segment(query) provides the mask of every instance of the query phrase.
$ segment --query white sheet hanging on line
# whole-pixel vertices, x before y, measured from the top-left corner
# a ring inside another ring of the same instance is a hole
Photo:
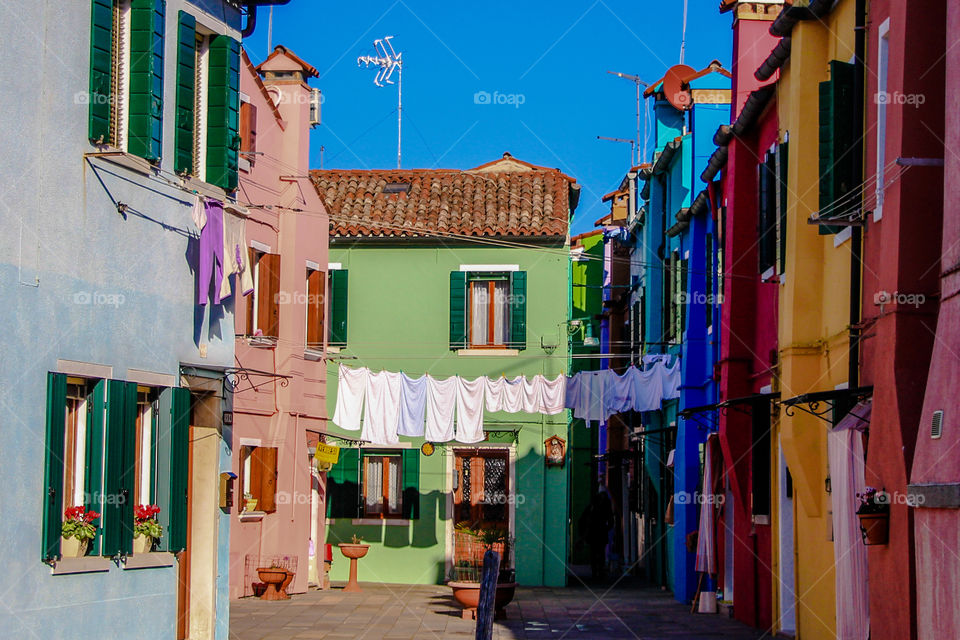
[[[367,377],[366,392],[366,402],[361,439],[379,445],[392,445],[399,443],[398,430],[400,412],[401,390],[401,374],[397,372],[380,371]]]
[[[657,410],[661,408],[663,397],[663,377],[658,366],[642,370],[632,367],[630,371],[632,389],[631,392],[632,410],[639,412]]]
[[[425,418],[427,391],[427,379],[425,375],[414,379],[401,372],[401,404],[398,428],[398,434],[413,437],[423,437],[425,430]]]
[[[531,378],[521,377],[521,411],[525,413],[537,413],[541,412],[542,405],[541,388],[543,380],[543,376],[538,374]]]
[[[511,413],[523,412],[523,390],[524,381],[523,376],[518,376],[510,379],[503,378],[502,405],[502,410]]]
[[[457,376],[457,414],[456,441],[463,443],[475,443],[484,440],[483,421],[485,377],[479,377],[473,380],[468,380]]]
[[[348,368],[341,364],[338,369],[338,384],[335,413],[332,419],[335,425],[345,430],[356,431],[361,429],[361,419],[367,379],[370,372],[366,367],[356,368]]]
[[[563,375],[559,375],[555,379],[551,380],[543,378],[541,382],[541,393],[540,412],[547,415],[554,415],[562,413],[565,407],[565,395],[567,387],[567,378]]]
[[[446,442],[454,439],[454,421],[457,397],[457,377],[453,376],[446,379],[439,380],[427,374],[427,387],[425,439],[431,442]]]
[[[501,376],[495,379],[485,378],[485,407],[488,412],[497,412],[505,410],[504,409],[505,378]]]
[[[664,400],[675,399],[680,397],[681,375],[679,358],[676,358],[671,368],[667,366],[664,360],[654,366],[660,367],[663,389],[662,396]]]

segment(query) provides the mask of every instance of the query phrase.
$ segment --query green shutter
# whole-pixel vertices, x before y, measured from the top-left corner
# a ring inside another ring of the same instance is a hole
[[[196,22],[193,15],[181,10],[178,21],[176,83],[176,97],[174,143],[174,170],[178,173],[192,174],[194,163],[195,82],[196,48]]]
[[[189,471],[189,439],[192,397],[189,389],[179,387],[171,389],[172,397],[170,419],[170,430],[169,511],[169,526],[167,532],[167,551],[176,552],[186,549],[187,537]]]
[[[236,190],[238,179],[239,124],[239,78],[240,50],[238,41],[224,35],[212,36],[209,48],[209,70],[208,93],[206,172],[206,181],[229,191]]]
[[[402,453],[402,474],[403,486],[402,501],[403,517],[407,519],[419,519],[420,505],[419,478],[420,462],[420,449],[404,449]]]
[[[97,144],[107,144],[110,138],[111,93],[113,58],[112,54],[113,36],[113,0],[92,0],[91,29],[90,68],[88,104],[88,135],[90,140]]]
[[[527,340],[526,327],[526,318],[527,276],[526,271],[514,271],[511,276],[511,288],[510,309],[511,327],[510,342],[513,348],[520,349],[525,349]]]
[[[462,271],[452,271],[450,275],[450,286],[449,347],[453,350],[467,348],[466,313],[466,291],[467,273]]]
[[[101,554],[106,556],[125,555],[132,552],[134,508],[133,493],[135,478],[135,459],[137,400],[137,384],[118,380],[108,380],[107,385],[106,436],[104,464],[104,499],[102,519],[103,529]]]
[[[85,496],[84,507],[88,510],[93,510],[101,514],[101,519],[94,522],[99,526],[103,526],[103,472],[105,403],[107,380],[98,380],[87,399],[88,404],[85,461],[84,486]],[[93,548],[90,554],[99,555],[99,549],[102,543],[102,535],[92,541]]]
[[[66,375],[58,373],[47,373],[46,426],[46,444],[44,470],[43,519],[42,528],[42,548],[41,557],[45,562],[60,558],[60,550],[63,504],[63,482],[64,466],[63,462],[66,400],[67,388]]]
[[[162,137],[163,83],[165,0],[131,0],[130,67],[128,117],[128,151],[151,162],[159,162],[161,155]]]
[[[327,474],[327,517],[332,518],[356,518],[360,516],[360,450],[353,448],[340,449],[339,460]]]
[[[331,286],[331,308],[330,312],[331,324],[329,344],[333,346],[345,346],[347,342],[348,302],[348,272],[344,270],[330,270]]]
[[[824,218],[834,217],[860,204],[856,197],[844,198],[853,190],[859,170],[856,164],[857,155],[852,147],[859,143],[860,127],[855,122],[855,115],[853,95],[854,91],[855,65],[834,60],[830,60],[830,80],[819,83],[819,210],[825,211]],[[842,227],[822,225],[818,227],[821,234],[839,233]]]

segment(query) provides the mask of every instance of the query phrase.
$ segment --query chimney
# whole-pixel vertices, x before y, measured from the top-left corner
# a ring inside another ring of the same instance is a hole
[[[285,124],[281,157],[282,162],[292,167],[296,167],[298,175],[305,175],[309,168],[309,131],[312,124],[319,123],[319,108],[320,98],[319,91],[312,90],[308,83],[310,78],[317,78],[319,74],[315,68],[305,62],[284,46],[278,45],[266,60],[258,66],[257,70],[270,93],[279,96],[276,106]],[[316,113],[312,119],[311,114],[314,109]]]

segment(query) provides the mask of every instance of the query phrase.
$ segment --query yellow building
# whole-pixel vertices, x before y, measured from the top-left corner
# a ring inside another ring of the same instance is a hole
[[[850,346],[851,250],[859,236],[848,226],[834,228],[835,234],[808,222],[823,206],[821,124],[823,105],[821,84],[839,73],[834,62],[849,63],[855,55],[856,0],[842,0],[830,10],[831,3],[812,0],[808,3],[795,2],[792,17],[788,8],[773,26],[792,40],[791,51],[780,71],[777,102],[781,140],[789,141],[787,196],[785,275],[781,277],[779,302],[780,390],[783,401],[812,392],[829,392],[847,387]],[[792,587],[796,609],[796,638],[816,640],[836,637],[836,586],[827,441],[828,412],[823,419],[805,411],[812,405],[793,406],[781,404],[779,426],[774,425],[774,465],[778,465],[782,453],[793,481],[793,516],[775,513],[781,505],[774,503],[774,521],[794,523],[795,566],[785,573],[782,562],[774,564],[775,612],[781,591]],[[829,398],[818,406],[820,411],[832,404]],[[775,547],[773,557],[783,557]],[[851,65],[843,64],[848,77]]]

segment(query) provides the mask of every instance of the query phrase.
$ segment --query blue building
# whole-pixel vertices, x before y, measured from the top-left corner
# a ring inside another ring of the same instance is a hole
[[[703,189],[698,173],[716,147],[711,140],[719,125],[729,122],[730,75],[716,60],[700,72],[679,64],[646,92],[654,99],[655,149],[649,163],[638,172],[639,208],[629,227],[635,240],[631,261],[634,281],[631,319],[646,356],[661,354],[681,367],[680,399],[666,403],[660,411],[644,414],[643,437],[639,443],[646,477],[641,480],[643,496],[647,566],[648,577],[671,587],[677,600],[689,601],[696,592],[695,554],[687,549],[688,536],[697,530],[699,509],[695,499],[699,489],[702,445],[715,425],[701,415],[684,417],[683,410],[716,403],[719,392],[713,369],[719,357],[720,228],[716,195]]]
[[[0,36],[11,62],[0,70],[4,91],[0,103],[0,175],[4,176],[0,273],[0,320],[9,332],[0,350],[0,448],[5,454],[0,470],[0,561],[10,577],[0,605],[0,637],[227,638],[229,512],[219,503],[221,473],[230,470],[230,387],[240,374],[234,366],[234,294],[221,302],[197,281],[200,233],[192,215],[198,193],[226,203],[237,184],[238,76],[243,3],[213,0],[89,0],[85,2],[32,2],[4,8]],[[96,535],[85,551],[61,536],[65,509],[77,507],[98,512]],[[164,532],[153,549],[134,551],[134,506],[157,503]]]

